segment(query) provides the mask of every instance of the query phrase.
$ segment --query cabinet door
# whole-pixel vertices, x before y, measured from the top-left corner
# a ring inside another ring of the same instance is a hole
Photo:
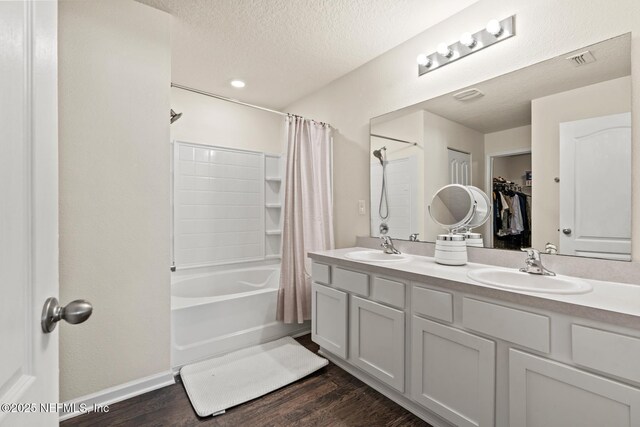
[[[510,413],[510,427],[564,427],[569,426],[592,427],[640,427],[640,390],[563,364],[511,349],[509,355]]]
[[[347,320],[348,310],[346,293],[313,282],[312,287],[312,340],[325,349],[336,355],[346,359],[347,357]]]
[[[444,325],[414,316],[412,323],[412,398],[420,404],[458,426],[493,426],[495,413],[495,343],[490,340]]]
[[[357,297],[351,296],[350,325],[350,362],[399,391],[404,393],[404,337],[405,331],[404,312],[373,302]]]

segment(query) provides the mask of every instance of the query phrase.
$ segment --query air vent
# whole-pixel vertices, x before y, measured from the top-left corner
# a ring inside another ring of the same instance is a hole
[[[596,61],[595,57],[593,55],[590,51],[586,51],[566,58],[568,60],[576,66],[582,66]]]
[[[457,100],[462,101],[469,101],[484,96],[484,93],[479,90],[475,88],[471,88],[473,89],[468,89],[457,93],[452,96]]]

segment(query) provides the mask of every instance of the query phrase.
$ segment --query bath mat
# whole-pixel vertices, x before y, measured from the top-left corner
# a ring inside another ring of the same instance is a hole
[[[290,337],[285,338],[240,350],[215,358],[184,366],[179,372],[192,405],[199,416],[220,415],[227,409],[266,394],[298,380],[327,365],[328,361],[311,352]]]

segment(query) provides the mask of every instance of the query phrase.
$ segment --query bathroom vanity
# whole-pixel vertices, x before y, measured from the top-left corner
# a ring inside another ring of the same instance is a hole
[[[358,261],[344,255],[366,249],[350,248],[312,253],[312,339],[321,346],[321,354],[383,394],[435,426],[567,427],[640,426],[640,286],[583,279],[592,289],[586,293],[566,294],[521,291],[483,284],[469,278],[468,272],[491,266],[470,263],[462,267],[439,266],[432,258],[410,255],[408,260],[387,263]],[[508,270],[495,266],[496,271]]]

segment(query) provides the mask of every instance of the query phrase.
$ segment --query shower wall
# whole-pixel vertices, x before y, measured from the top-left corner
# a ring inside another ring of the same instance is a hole
[[[264,153],[209,146],[175,141],[174,146],[174,258],[177,268],[204,266],[254,261],[278,257],[280,252],[281,171],[279,155],[268,155]]]

